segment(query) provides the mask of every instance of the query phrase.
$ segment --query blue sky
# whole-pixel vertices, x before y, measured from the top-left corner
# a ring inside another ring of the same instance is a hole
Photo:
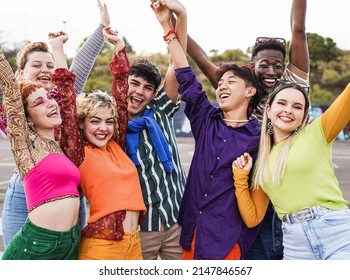
[[[217,49],[221,52],[231,48],[238,48],[244,51],[253,44],[256,36],[276,36],[290,39],[290,32],[289,19],[292,0],[217,0],[213,1],[203,0],[182,0],[188,12],[188,32],[208,52],[212,49]],[[81,40],[93,32],[99,21],[99,12],[95,0],[13,0],[7,1],[1,0],[0,8],[0,39],[10,44],[25,40],[33,41],[46,40],[47,33],[64,29],[71,36],[65,46],[68,57],[73,57]],[[126,37],[136,51],[140,54],[145,53],[166,52],[166,46],[162,40],[162,31],[157,21],[149,7],[149,0],[105,0],[104,2],[108,5],[111,17],[111,25],[113,29],[118,29],[121,35]],[[338,0],[308,0],[307,22],[306,27],[308,32],[313,32],[325,37],[331,37],[340,48],[350,50],[350,39],[348,35],[350,30],[350,18],[348,14],[350,1]]]

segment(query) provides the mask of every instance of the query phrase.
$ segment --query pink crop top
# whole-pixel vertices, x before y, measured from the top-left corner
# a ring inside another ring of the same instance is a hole
[[[59,197],[68,196],[72,196],[79,197],[78,188],[80,181],[80,173],[78,169],[64,154],[56,153],[51,153],[43,159],[32,169],[27,173],[23,180],[28,212],[40,205]]]

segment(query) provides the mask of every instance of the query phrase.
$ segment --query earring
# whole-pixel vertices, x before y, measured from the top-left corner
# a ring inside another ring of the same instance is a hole
[[[267,127],[267,132],[269,135],[273,135],[274,131],[273,130],[273,125],[271,121],[272,120],[268,120]]]

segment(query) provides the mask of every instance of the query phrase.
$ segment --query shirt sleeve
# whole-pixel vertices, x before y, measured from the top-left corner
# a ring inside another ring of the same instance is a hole
[[[350,84],[348,84],[344,91],[343,91],[326,111],[326,112],[321,115],[321,120],[322,126],[327,142],[329,143],[335,139],[345,126],[350,120]]]
[[[104,25],[100,23],[96,30],[94,32],[86,41],[83,45],[78,51],[73,61],[70,69],[76,76],[74,84],[75,90],[77,95],[81,94],[83,90],[94,63],[95,60],[99,53],[102,48],[104,41],[103,35],[103,31]]]
[[[188,118],[191,124],[192,133],[195,139],[203,132],[202,128],[206,120],[208,115],[215,109],[208,99],[206,93],[203,91],[201,83],[198,80],[192,68],[193,67],[175,68],[175,72],[179,85],[179,92],[181,95],[181,100],[187,103],[184,110],[185,114]]]
[[[84,146],[80,132],[79,126],[77,121],[76,106],[76,95],[74,89],[74,74],[68,70],[63,68],[55,69],[55,72],[52,77],[52,82],[56,85],[58,94],[56,99],[60,107],[60,111],[62,120],[61,131],[60,144],[61,148],[68,158],[70,158],[75,165],[79,167],[82,162],[83,162],[85,154],[84,151]]]
[[[3,104],[3,94],[1,90],[0,91],[0,129],[6,136],[7,134],[7,120],[6,115],[4,111]]]
[[[22,179],[26,173],[35,165],[32,159],[29,149],[29,130],[18,83],[17,82],[14,74],[0,46],[0,89],[3,93],[3,104],[7,117],[8,133],[11,143],[11,147],[13,151],[15,160],[20,172]]]
[[[126,52],[126,46],[124,49],[115,54],[111,63],[110,62],[110,67],[112,78],[112,94],[116,102],[118,110],[117,123],[118,121],[118,129],[116,137],[116,141],[125,152],[126,146],[126,134],[128,122],[127,98],[128,90],[128,79],[130,71],[130,64]]]
[[[268,205],[269,199],[268,197],[261,188],[250,190],[248,187],[248,181],[249,171],[244,169],[233,169],[235,189],[235,194],[237,198],[237,202],[240,214],[243,220],[247,227],[251,228],[257,226],[263,219],[265,215]]]

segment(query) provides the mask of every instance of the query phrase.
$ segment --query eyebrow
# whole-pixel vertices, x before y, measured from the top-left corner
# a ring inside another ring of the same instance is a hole
[[[283,101],[288,102],[286,99],[280,98],[276,100],[279,101]],[[298,105],[304,106],[304,104],[297,102],[293,103],[295,104],[299,104]]]
[[[235,78],[239,78],[237,75],[233,74],[233,75],[227,77],[227,79]],[[222,78],[218,81],[223,81],[223,78]]]
[[[129,82],[130,81],[131,83],[131,81],[136,83],[141,84],[141,82],[134,78],[130,78]],[[154,88],[156,87],[151,83],[147,82],[145,85],[145,87],[149,87]]]
[[[102,120],[102,118],[95,116],[91,116],[90,119],[93,119]],[[108,118],[107,117],[106,121],[113,120],[114,120],[114,117],[113,116]]]

